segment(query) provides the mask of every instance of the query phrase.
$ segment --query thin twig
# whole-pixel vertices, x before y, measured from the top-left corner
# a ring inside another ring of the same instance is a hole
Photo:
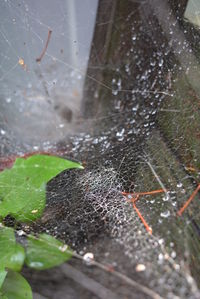
[[[128,195],[135,196],[139,195],[137,196],[150,195],[160,193],[162,193],[166,191],[162,189],[158,189],[158,190],[149,191],[145,192],[138,192],[132,193],[122,192],[123,195]]]
[[[115,271],[112,267],[112,269],[108,266],[102,264],[92,259],[90,264],[95,266],[113,275],[114,276],[119,278],[126,283],[132,286],[138,290],[149,296],[153,299],[165,299],[159,295],[159,294],[147,287],[139,283],[125,275],[117,271]],[[74,251],[72,251],[66,247],[64,251],[68,253],[73,255],[72,256],[84,261],[84,260],[83,256],[80,255]],[[23,230],[23,235],[27,237],[30,235],[24,231]],[[1,222],[0,224],[0,228],[5,227]],[[38,238],[32,235],[32,238],[34,238],[37,240]],[[48,243],[52,246],[51,242]]]
[[[44,48],[41,54],[37,59],[36,57],[36,62],[41,62],[42,59],[45,54],[46,51],[49,43],[52,32],[52,30],[49,30],[48,33],[48,35],[46,43]]]
[[[179,113],[181,112],[181,110],[173,109],[166,109],[162,108],[158,111],[164,112],[168,112]]]
[[[147,164],[151,170],[155,177],[158,182],[166,195],[168,198],[169,194],[168,195],[167,190],[164,185],[160,179],[158,175],[154,169],[152,165],[149,161],[146,161]]]
[[[115,270],[109,266],[104,265],[94,260],[91,260],[90,265],[93,265],[101,269],[106,272],[110,273],[112,275],[121,279],[121,280],[129,285],[130,285],[143,293],[149,296],[153,299],[164,299],[164,298],[154,291],[147,287],[139,283],[125,275]],[[84,262],[84,260],[83,256],[80,255],[74,251],[72,251],[66,247],[65,252],[66,252],[73,255],[72,256],[81,260]],[[25,232],[24,231],[24,235],[28,236],[29,235]],[[37,237],[31,236],[37,239]],[[52,245],[50,242],[48,243],[51,245]]]
[[[177,211],[178,216],[181,216],[184,211],[196,195],[200,189],[200,183],[195,190],[191,195],[189,198],[178,212]]]
[[[149,296],[153,299],[165,299],[162,297],[157,293],[145,286],[137,282],[123,274],[117,271],[113,270],[111,272],[110,268],[102,264],[95,261],[93,261],[93,265],[98,266],[96,267],[100,268],[105,271],[110,273],[115,276],[119,278],[126,283],[132,286],[145,294]]]
[[[146,192],[130,193],[125,192],[121,192],[127,199],[128,201],[133,203],[133,207],[141,220],[143,223],[147,231],[151,234],[152,234],[152,228],[149,226],[144,218],[137,207],[136,207],[135,203],[139,198],[141,196],[147,195],[151,195],[159,193],[162,193],[166,191],[162,189],[157,189],[159,190],[155,190]],[[129,197],[130,196],[133,198],[129,199]]]
[[[147,287],[139,283],[125,275],[115,270],[109,266],[107,266],[98,262],[94,260],[91,260],[90,265],[93,265],[103,270],[104,271],[109,273],[116,277],[120,278],[122,281],[132,286],[138,290],[149,296],[153,299],[164,299],[164,298],[154,291]],[[83,257],[82,256],[75,252],[73,252],[73,256],[83,261],[84,261]],[[66,251],[67,253],[67,250]]]
[[[143,223],[147,231],[151,234],[152,234],[152,229],[147,223],[144,218],[141,214],[139,210],[136,206],[134,202],[133,204],[133,207],[141,220]]]
[[[91,278],[86,275],[68,264],[64,264],[60,266],[60,268],[64,275],[72,279],[76,282],[83,286],[86,289],[94,294],[99,298],[104,299],[117,299],[121,298],[119,296],[108,289],[106,288],[98,282]]]
[[[139,193],[133,196],[132,197],[131,193],[127,193],[123,192],[121,193],[126,197],[129,202],[132,202],[133,206],[133,207],[141,220],[143,223],[147,231],[151,234],[152,234],[152,228],[149,226],[144,218],[137,207],[136,207],[135,203],[139,198],[140,194]],[[130,200],[129,197],[131,194],[132,198]]]

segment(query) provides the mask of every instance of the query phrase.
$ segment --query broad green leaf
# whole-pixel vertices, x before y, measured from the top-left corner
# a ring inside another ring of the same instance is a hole
[[[29,267],[41,270],[51,268],[55,266],[59,265],[68,260],[72,257],[72,252],[68,247],[58,240],[51,236],[46,234],[40,234],[38,238],[35,237],[31,235],[28,236],[28,242],[26,250],[26,258],[25,262]]]
[[[7,271],[4,269],[0,269],[0,290],[1,288],[7,274]],[[0,297],[1,299],[1,295]]]
[[[76,168],[83,168],[80,164],[57,157],[44,155],[34,155],[26,159],[22,158],[17,158],[12,168],[13,169],[7,169],[0,173],[0,216],[4,217],[9,214],[15,217],[19,221],[33,221],[40,217],[45,207],[46,200],[45,191],[46,183],[65,169]]]
[[[20,174],[22,172],[24,177],[28,178],[34,186],[40,188],[42,184],[46,183],[61,172],[67,169],[76,168],[84,169],[83,168],[83,166],[82,166],[78,163],[61,158],[55,156],[41,155],[34,155],[26,159],[22,158],[18,158],[13,166],[13,169],[20,170]]]
[[[1,268],[5,268],[5,267],[16,271],[20,271],[23,265],[25,257],[25,253],[24,249],[20,244],[16,243],[14,232],[12,228],[5,227],[1,227],[0,230],[0,264]]]
[[[25,257],[25,253],[24,246],[23,248],[20,244],[16,243],[13,253],[11,256],[10,261],[7,263],[6,267],[13,270],[18,271],[20,271],[24,263]]]
[[[31,184],[27,183],[26,184],[22,183],[22,185],[15,184],[11,191],[6,194],[4,199],[0,205],[0,214],[3,218],[9,214],[15,217],[19,221],[33,221],[40,217],[45,207],[46,200],[45,189],[45,184],[39,189],[32,186]]]
[[[8,273],[4,282],[1,289],[2,296],[7,296],[1,298],[16,299],[31,299],[33,298],[32,295],[31,287],[30,286],[24,277],[18,273],[13,271],[8,271]]]
[[[1,291],[0,294],[0,299],[8,299],[8,297],[4,295],[2,295]]]

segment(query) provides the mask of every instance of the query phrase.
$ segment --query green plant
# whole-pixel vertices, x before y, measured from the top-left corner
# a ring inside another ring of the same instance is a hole
[[[28,235],[26,245],[23,246],[16,241],[14,228],[4,226],[3,223],[5,217],[9,215],[15,218],[19,222],[31,222],[40,218],[44,210],[46,202],[46,197],[45,188],[48,181],[64,170],[72,168],[84,169],[80,164],[54,156],[42,155],[33,155],[27,158],[17,158],[11,169],[6,169],[0,173],[0,299],[28,299],[32,298],[32,293],[31,288],[26,280],[19,272],[22,268],[24,263],[28,266],[35,269],[47,269],[58,265],[71,258],[72,252],[68,247],[58,240],[51,236],[46,234],[40,234],[36,237],[33,235]]]

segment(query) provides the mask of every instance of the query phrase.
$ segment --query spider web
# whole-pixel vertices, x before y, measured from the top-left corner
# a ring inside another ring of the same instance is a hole
[[[146,2],[130,1],[124,6],[122,1],[100,1],[97,9],[97,1],[66,1],[1,1],[0,42],[1,49],[0,72],[1,95],[0,110],[0,146],[1,160],[31,152],[47,151],[82,162],[85,166],[84,171],[72,170],[65,171],[48,183],[46,208],[42,218],[35,223],[18,227],[26,232],[47,232],[64,241],[82,256],[89,251],[93,252],[96,260],[115,269],[149,288],[164,298],[198,298],[199,226],[199,210],[198,199],[193,201],[189,210],[180,217],[176,214],[195,189],[199,179],[199,128],[198,119],[199,115],[198,78],[197,42],[188,41],[191,31],[198,41],[199,33],[187,23],[178,23],[178,17],[167,5],[158,5],[157,0]],[[26,275],[30,280],[34,291],[48,298],[99,298],[97,294],[83,293],[75,283],[73,291],[55,270],[56,276],[48,271],[44,274],[36,274],[24,269]],[[69,263],[98,282],[118,298],[124,296],[128,298],[148,298],[147,294],[124,285],[110,274],[106,275],[93,267],[88,267],[73,260]],[[100,51],[95,38],[104,25],[114,41],[119,39],[105,56],[107,40]],[[141,194],[136,203],[137,208],[152,231],[150,235],[133,205],[134,193]],[[53,30],[47,48],[39,64],[37,60],[45,47],[49,30]],[[167,29],[162,17],[162,8],[167,18]],[[107,8],[108,14],[100,14],[102,7]],[[162,188],[162,193],[149,193]],[[128,199],[121,193],[130,193]],[[46,274],[47,280],[43,283]]]

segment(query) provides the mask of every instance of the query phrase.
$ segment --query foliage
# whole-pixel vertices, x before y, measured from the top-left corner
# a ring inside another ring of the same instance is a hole
[[[53,156],[41,155],[34,155],[27,158],[17,158],[11,170],[7,169],[0,173],[0,218],[2,222],[6,216],[11,215],[18,221],[29,222],[38,219],[42,214],[45,207],[46,199],[45,191],[46,183],[61,172],[67,169],[74,168],[84,169],[81,165],[75,162]],[[28,299],[32,298],[32,294],[30,286],[23,276],[18,273],[25,262],[30,267],[36,269],[47,269],[58,265],[70,259],[72,255],[72,251],[65,245],[61,242],[53,237],[46,234],[41,234],[36,237],[32,235],[28,235],[26,245],[17,243],[14,229],[10,227],[4,227],[1,222],[0,231],[0,299],[21,299],[25,298]]]
[[[14,234],[14,230],[11,228],[6,227],[2,227],[0,230],[0,264],[2,268],[7,268],[11,269],[15,271],[20,271],[24,262],[25,258],[25,254],[24,249],[20,244],[16,243],[15,235]]]
[[[55,266],[60,264],[65,261],[66,261],[71,258],[72,254],[72,253],[68,247],[58,240],[51,236],[46,234],[41,234],[37,240],[34,236],[30,235],[28,237],[28,243],[26,251],[26,258],[25,262],[29,267],[41,270],[47,269]]]
[[[45,187],[46,183],[62,171],[71,168],[82,168],[82,166],[78,163],[51,156],[43,155],[34,155],[26,159],[22,158],[17,158],[16,161],[11,169],[7,169],[0,173],[0,196],[1,200],[0,205],[0,216],[4,217],[8,215],[13,215],[18,221],[33,221],[41,216],[45,206]]]
[[[11,299],[27,299],[32,298],[32,293],[30,285],[28,283],[24,277],[20,274],[14,271],[9,270],[7,274],[6,278],[0,291],[0,298]]]

